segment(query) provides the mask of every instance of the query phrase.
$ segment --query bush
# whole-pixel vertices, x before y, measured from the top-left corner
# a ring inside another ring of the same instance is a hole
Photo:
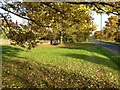
[[[117,42],[120,42],[120,36],[116,37],[113,39]]]

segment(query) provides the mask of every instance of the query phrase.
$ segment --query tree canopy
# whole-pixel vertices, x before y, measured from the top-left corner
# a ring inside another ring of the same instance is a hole
[[[9,13],[11,13],[25,19],[29,21],[29,28],[27,29],[19,29],[15,30],[11,28],[9,27],[11,27],[7,21],[7,19],[10,19],[9,15],[7,14],[0,13],[1,17],[5,19],[8,26],[10,30],[7,33],[5,32],[9,39],[10,39],[15,42],[15,44],[25,47],[27,47],[31,48],[36,46],[37,44],[37,40],[46,36],[47,35],[50,37],[54,37],[52,36],[57,35],[60,40],[61,35],[63,38],[64,39],[70,39],[74,41],[79,41],[81,38],[86,40],[92,31],[96,29],[95,25],[92,20],[93,18],[91,12],[92,10],[97,12],[98,13],[105,13],[109,14],[112,13],[116,15],[119,15],[120,13],[120,2],[77,2],[14,2],[10,3],[6,2],[4,5],[1,1],[1,5],[0,8],[8,12]]]

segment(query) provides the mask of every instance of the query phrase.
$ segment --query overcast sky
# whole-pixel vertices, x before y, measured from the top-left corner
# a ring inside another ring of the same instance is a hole
[[[109,20],[108,19],[108,17],[111,17],[106,14],[102,14],[102,17],[101,15],[94,12],[93,16],[94,20],[94,23],[98,25],[97,31],[98,30],[100,30],[101,28],[101,21],[102,23],[102,28],[105,26],[105,21]]]

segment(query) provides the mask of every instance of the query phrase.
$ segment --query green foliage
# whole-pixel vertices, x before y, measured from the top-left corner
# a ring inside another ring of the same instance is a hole
[[[120,2],[113,2],[115,3],[109,2],[65,2],[67,3],[63,2],[18,2],[8,3],[6,2],[1,8],[5,10],[6,11],[11,10],[13,11],[8,11],[19,16],[25,19],[29,20],[30,27],[29,28],[38,34],[34,36],[39,39],[44,37],[50,35],[50,37],[54,36],[55,34],[59,37],[63,37],[63,40],[66,41],[70,40],[72,41],[76,41],[87,40],[88,36],[90,35],[92,31],[96,29],[96,25],[94,25],[94,24],[91,19],[92,19],[91,10],[93,10],[97,12],[98,13],[105,13],[110,14],[108,13],[118,14],[116,15],[120,14],[119,5]],[[115,21],[116,17],[112,17],[108,19],[110,20],[109,24],[105,25],[107,26],[106,29],[108,30],[111,25],[112,27],[113,28],[111,29],[116,30],[117,26],[116,27]],[[13,42],[18,42],[18,41],[22,44],[29,43],[28,40],[25,42],[20,42],[23,41],[22,39],[17,41],[18,38],[17,38],[13,40],[15,41]],[[107,33],[108,37],[112,35],[114,35],[110,33]],[[5,16],[4,16],[1,12],[1,16],[5,18],[7,17]],[[46,30],[48,27],[49,29],[47,30]],[[33,47],[35,45],[34,43]],[[49,30],[50,29],[51,29],[51,31]],[[32,35],[32,32],[31,33]]]
[[[36,34],[34,34],[34,32],[30,30],[26,31],[28,30],[22,30],[20,29],[18,30],[13,29],[9,31],[11,32],[8,33],[8,37],[11,39],[12,43],[14,43],[15,46],[16,44],[21,46],[24,47],[28,47],[28,49],[34,48],[36,45],[37,44],[36,39]]]
[[[117,42],[120,42],[120,36],[116,37],[113,39]]]
[[[94,34],[95,39],[100,39],[101,37],[101,32],[100,31],[96,31]]]
[[[8,35],[10,39],[18,45],[26,47],[25,44],[25,43],[29,43],[29,46],[27,46],[31,48],[37,45],[35,41],[41,38],[48,36],[53,38],[55,38],[51,36],[57,35],[59,37],[63,37],[64,43],[65,41],[70,39],[73,41],[80,41],[80,39],[82,39],[86,40],[91,32],[95,29],[95,26],[93,22],[92,23],[92,18],[90,8],[85,5],[77,5],[61,2],[53,2],[49,3],[41,2],[22,2],[21,5],[18,1],[18,3],[5,4],[7,9],[7,7],[8,7],[12,9],[20,16],[29,18],[29,26],[28,28],[33,32],[25,31],[30,33],[29,34],[28,36],[27,33],[23,33],[23,31],[18,29],[19,30],[10,30]],[[32,43],[30,42],[34,42],[34,46]],[[32,37],[34,39],[31,41]],[[33,34],[34,31],[35,32],[34,35]],[[16,7],[13,7],[14,6]]]
[[[6,35],[4,34],[3,30],[0,30],[1,34],[0,32],[0,38],[7,39],[8,39]]]

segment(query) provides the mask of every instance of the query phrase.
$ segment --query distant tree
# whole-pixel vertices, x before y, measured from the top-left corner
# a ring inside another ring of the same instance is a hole
[[[101,31],[96,31],[94,34],[95,39],[100,39],[101,35]]]
[[[103,36],[107,37],[106,38],[106,39],[113,40],[114,40],[115,36],[116,37],[115,33],[118,33],[118,25],[117,24],[118,20],[118,16],[112,16],[110,17],[109,17],[107,22],[106,23],[105,28],[104,26],[104,31]]]

